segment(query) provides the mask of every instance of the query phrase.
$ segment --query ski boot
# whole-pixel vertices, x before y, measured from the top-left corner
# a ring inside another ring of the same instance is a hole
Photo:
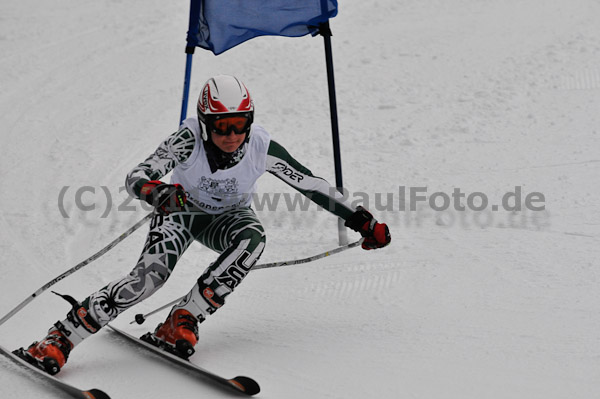
[[[52,329],[42,341],[32,343],[26,351],[24,348],[17,349],[13,353],[24,360],[37,367],[45,371],[51,375],[56,375],[65,364],[72,349],[73,345],[65,336],[62,332],[57,329]]]
[[[158,325],[154,333],[149,332],[142,336],[140,339],[153,345],[159,347],[184,359],[187,359],[195,352],[194,347],[198,340],[198,319],[185,309],[177,309],[167,318],[165,322]]]

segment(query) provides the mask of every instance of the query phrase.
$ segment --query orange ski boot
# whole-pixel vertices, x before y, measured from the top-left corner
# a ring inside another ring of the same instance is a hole
[[[165,322],[158,325],[154,333],[148,333],[141,337],[141,339],[154,345],[161,347],[174,354],[185,359],[189,358],[195,351],[194,347],[198,340],[198,319],[185,309],[177,309],[167,318]]]
[[[73,347],[72,343],[68,340],[62,332],[57,329],[52,329],[42,341],[32,343],[27,350],[21,349],[14,352],[21,352],[16,354],[27,361],[53,375],[57,374],[65,364]]]

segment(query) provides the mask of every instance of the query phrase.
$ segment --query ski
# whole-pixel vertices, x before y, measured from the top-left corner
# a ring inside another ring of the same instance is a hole
[[[1,346],[0,347],[0,352],[5,356],[17,364],[33,372],[38,376],[41,376],[44,380],[46,382],[62,391],[71,397],[77,399],[111,399],[108,395],[102,391],[97,389],[83,390],[56,378],[20,357],[16,354]]]
[[[202,377],[210,380],[228,388],[231,388],[240,393],[250,396],[256,395],[260,392],[260,388],[257,382],[251,378],[243,376],[239,376],[229,379],[220,376],[202,368],[191,362],[183,359],[142,340],[109,324],[110,329],[126,339],[163,358]]]

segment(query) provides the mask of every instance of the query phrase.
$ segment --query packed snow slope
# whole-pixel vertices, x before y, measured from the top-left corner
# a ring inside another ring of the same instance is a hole
[[[341,1],[339,14],[332,22],[344,181],[351,199],[370,208],[378,219],[389,224],[393,240],[387,249],[367,252],[358,248],[303,266],[253,271],[220,311],[202,325],[194,361],[225,376],[250,375],[262,384],[261,398],[523,398],[596,398],[600,395],[599,182],[600,153],[600,3],[595,0],[431,0]],[[105,246],[148,212],[122,192],[125,174],[177,128],[181,98],[189,1],[18,0],[0,2],[0,123],[1,131],[0,248],[2,255],[0,316],[7,313],[39,287]],[[189,114],[193,114],[196,95],[207,77],[221,73],[239,75],[255,98],[256,120],[317,175],[334,182],[323,43],[321,37],[285,38],[257,38],[216,57],[201,49],[195,54]],[[145,355],[104,329],[77,348],[59,377],[80,387],[100,387],[116,398],[234,397]],[[269,236],[262,263],[308,256],[337,246],[336,219],[315,207],[288,209],[283,197],[277,206],[256,208]],[[145,239],[146,225],[109,253],[51,288],[80,299],[133,268]],[[165,311],[140,326],[128,325],[135,313],[148,311],[184,294],[216,254],[198,245],[188,251],[164,288],[147,301],[122,315],[114,324],[140,336],[165,318]],[[66,314],[68,304],[48,291],[0,327],[0,344],[14,349],[42,338],[49,326]],[[61,397],[48,391],[3,357],[0,361],[0,387],[2,398]],[[519,191],[539,210],[493,210],[504,194]],[[260,180],[260,195],[295,192],[269,175]],[[459,188],[464,207],[442,207]],[[437,200],[433,204],[410,197],[409,192]],[[476,212],[485,193],[489,207]]]

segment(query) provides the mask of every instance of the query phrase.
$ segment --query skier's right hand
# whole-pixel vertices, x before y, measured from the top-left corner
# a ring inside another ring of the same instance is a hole
[[[140,198],[156,208],[161,213],[166,214],[183,209],[187,200],[184,188],[179,184],[167,184],[158,180],[147,181],[142,187],[140,197]]]

